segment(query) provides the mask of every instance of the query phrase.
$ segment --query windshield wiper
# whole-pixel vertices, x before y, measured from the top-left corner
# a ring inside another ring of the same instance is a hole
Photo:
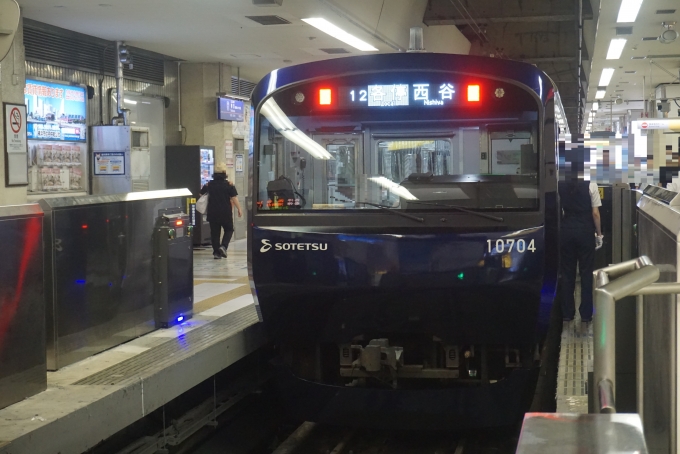
[[[354,203],[367,205],[375,207],[393,214],[408,218],[422,223],[424,222],[424,218],[405,213],[398,211],[386,206],[370,202],[356,202]]]
[[[458,211],[478,216],[503,223],[504,219],[503,218],[475,211],[459,206],[455,205],[451,205],[433,202],[408,201],[409,204],[416,204],[434,206],[452,208]]]

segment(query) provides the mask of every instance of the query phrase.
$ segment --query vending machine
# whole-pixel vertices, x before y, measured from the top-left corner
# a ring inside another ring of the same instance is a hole
[[[191,199],[197,200],[200,196],[200,189],[211,180],[214,172],[214,147],[198,145],[186,145],[182,146],[166,146],[166,189],[187,188],[193,193]],[[187,200],[186,204],[190,215],[190,221],[194,227],[193,242],[195,246],[210,243],[210,227],[205,216],[195,210],[191,200]]]

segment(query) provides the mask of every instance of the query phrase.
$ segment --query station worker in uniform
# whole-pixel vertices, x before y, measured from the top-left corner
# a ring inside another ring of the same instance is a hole
[[[581,280],[581,302],[579,309],[582,322],[591,322],[593,315],[593,273],[595,250],[601,248],[603,244],[599,208],[602,204],[596,183],[585,181],[568,172],[569,177],[564,181],[559,181],[558,188],[562,212],[562,218],[560,228],[560,273],[562,281],[562,312],[564,321],[573,321],[575,314],[575,299],[574,294],[576,279],[577,263]]]
[[[222,163],[218,163],[215,167],[215,173],[211,176],[214,178],[201,189],[201,194],[208,193],[207,221],[209,222],[211,231],[211,241],[213,249],[213,255],[215,259],[226,258],[228,246],[234,231],[233,214],[233,207],[237,208],[238,216],[242,218],[242,211],[238,199],[238,194],[236,188],[227,179],[226,170],[226,164]]]

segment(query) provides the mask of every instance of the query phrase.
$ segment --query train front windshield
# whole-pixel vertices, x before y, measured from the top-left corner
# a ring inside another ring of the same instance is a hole
[[[257,210],[295,213],[304,210],[367,210],[382,207],[407,210],[431,210],[448,204],[482,211],[535,210],[539,209],[539,104],[529,91],[507,82],[440,72],[405,73],[381,73],[343,77],[330,81],[306,83],[277,91],[262,103],[259,110],[257,138]]]

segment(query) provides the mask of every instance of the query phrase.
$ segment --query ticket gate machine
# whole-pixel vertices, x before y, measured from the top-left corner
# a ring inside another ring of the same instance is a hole
[[[182,212],[180,208],[160,210],[154,230],[154,299],[156,328],[167,328],[174,325],[180,324],[193,316],[193,259],[192,240],[193,228],[190,222],[190,216]]]

